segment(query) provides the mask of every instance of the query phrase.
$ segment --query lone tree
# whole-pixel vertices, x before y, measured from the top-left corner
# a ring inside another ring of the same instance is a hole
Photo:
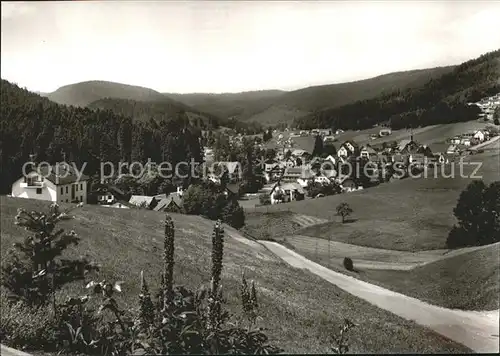
[[[351,215],[351,214],[353,211],[346,202],[339,204],[336,209],[337,213],[337,216],[341,216],[342,218],[342,223],[345,223],[346,220],[345,220],[347,216]]]
[[[450,248],[486,245],[500,241],[500,181],[492,183],[488,186],[481,180],[477,180],[470,183],[460,195],[456,206],[453,211],[459,223],[453,227],[448,236],[446,244]]]

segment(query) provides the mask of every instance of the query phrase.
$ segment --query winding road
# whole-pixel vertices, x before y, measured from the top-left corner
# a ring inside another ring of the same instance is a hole
[[[429,328],[452,340],[462,344],[479,353],[499,353],[499,311],[483,312],[467,311],[443,308],[426,303],[419,300],[357,279],[328,269],[290,250],[278,243],[267,241],[259,241],[272,252],[290,265],[297,268],[306,269],[353,295],[362,299],[380,308]]]

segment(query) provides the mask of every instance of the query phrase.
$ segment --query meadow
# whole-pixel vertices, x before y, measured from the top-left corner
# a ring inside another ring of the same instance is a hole
[[[328,223],[312,226],[299,231],[298,234],[363,246],[402,251],[418,251],[444,248],[447,235],[452,226],[456,223],[453,213],[453,209],[461,192],[474,178],[460,178],[459,168],[455,165],[456,177],[447,179],[439,174],[436,179],[430,172],[428,178],[408,178],[394,181],[360,191],[314,199],[275,205],[255,209],[261,212],[271,212],[285,209],[297,214],[304,214],[326,219]],[[482,153],[464,157],[464,162],[479,162],[483,165],[476,174],[488,183],[500,179],[499,151],[493,148]],[[345,201],[353,210],[350,223],[342,224],[336,214],[337,205]],[[464,175],[471,175],[476,166],[463,165]],[[451,167],[444,173],[449,174]]]
[[[222,282],[228,310],[238,316],[241,312],[238,289],[241,273],[245,272],[247,278],[255,280],[258,293],[259,312],[263,319],[260,324],[265,326],[272,342],[291,353],[323,353],[329,350],[331,333],[337,332],[345,317],[359,325],[350,334],[351,351],[355,353],[466,352],[470,350],[411,322],[379,309],[343,291],[318,277],[305,271],[291,268],[260,245],[241,236],[236,230],[226,227]],[[137,305],[140,271],[144,270],[151,287],[158,286],[162,255],[164,214],[152,211],[133,209],[110,209],[87,205],[71,213],[76,217],[61,224],[65,229],[74,229],[82,239],[78,246],[70,249],[70,256],[85,256],[101,265],[101,270],[95,279],[122,280],[123,293],[119,301],[130,308]],[[172,214],[176,230],[175,263],[174,282],[193,288],[208,282],[210,261],[212,222],[200,217]],[[0,197],[2,237],[1,243],[2,263],[9,247],[26,236],[26,232],[13,224],[17,209],[21,207],[30,210],[47,210],[47,202]],[[58,300],[70,295],[83,294],[85,282],[71,284],[58,295]],[[2,302],[2,308],[8,307]]]

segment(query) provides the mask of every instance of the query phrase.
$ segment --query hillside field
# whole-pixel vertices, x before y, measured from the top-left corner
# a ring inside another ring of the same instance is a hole
[[[443,249],[449,231],[455,222],[453,211],[460,193],[473,179],[459,177],[459,167],[456,165],[456,178],[444,178],[438,170],[438,178],[434,178],[433,173],[429,173],[427,178],[409,178],[380,185],[360,191],[321,198],[255,208],[256,211],[269,212],[286,209],[295,213],[309,215],[329,220],[330,222],[300,230],[298,234],[358,245],[392,250],[415,251],[438,249]],[[466,157],[464,162],[473,161],[481,162],[482,166],[478,173],[488,183],[500,179],[500,159],[498,150],[494,149],[483,153]],[[352,215],[353,222],[342,224],[336,214],[336,206],[342,202],[347,202],[354,211]],[[463,170],[465,175],[470,175],[476,166],[464,165]],[[446,169],[445,174],[450,174],[450,168]]]
[[[450,124],[435,125],[413,129],[414,140],[423,145],[428,145],[434,153],[439,152],[445,152],[449,145],[446,140],[460,134],[486,128],[489,124],[475,120],[470,121]],[[403,129],[399,130],[393,130],[391,135],[372,140],[370,134],[378,134],[382,127],[375,127],[366,130],[354,131],[350,130],[334,136],[336,140],[334,144],[337,150],[344,141],[351,140],[361,146],[368,144],[375,145],[393,141],[399,142],[405,139],[409,139],[411,134],[410,130]],[[291,139],[295,142],[294,149],[305,149],[313,147],[314,141],[314,137],[295,137]],[[279,134],[283,134],[283,140],[287,140],[291,132],[278,132],[273,137],[273,139],[266,144],[266,148],[277,148],[276,141]]]
[[[238,287],[241,274],[244,270],[248,278],[256,281],[260,311],[272,342],[292,353],[320,353],[329,351],[329,335],[340,326],[345,317],[360,325],[350,333],[351,351],[355,353],[383,353],[470,352],[466,348],[450,341],[428,330],[368,304],[346,293],[327,282],[309,273],[289,267],[261,246],[243,238],[233,229],[227,227],[224,250],[224,267],[222,281],[230,312],[238,314],[242,311],[238,298]],[[162,254],[164,213],[134,209],[113,209],[87,205],[71,213],[75,218],[60,225],[68,229],[74,229],[82,239],[79,245],[69,252],[74,255],[84,255],[101,264],[102,269],[96,279],[123,280],[121,303],[131,306],[138,301],[140,271],[144,270],[152,288],[158,285]],[[176,229],[175,264],[175,281],[193,288],[208,282],[210,261],[212,222],[199,217],[172,214]],[[17,208],[22,207],[28,210],[42,210],[47,208],[48,202],[1,197],[1,232],[2,262],[8,247],[25,236],[26,232],[13,224]],[[60,293],[59,297],[83,292],[84,283],[75,283]]]

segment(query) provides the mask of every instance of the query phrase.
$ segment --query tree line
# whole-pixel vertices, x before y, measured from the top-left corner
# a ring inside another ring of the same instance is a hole
[[[356,130],[369,128],[377,124],[385,124],[395,129],[468,121],[477,117],[480,112],[479,107],[466,104],[470,102],[475,102],[484,97],[490,96],[500,91],[498,80],[500,49],[484,55],[476,59],[463,63],[452,71],[436,79],[432,79],[422,87],[403,90],[399,90],[370,99],[360,101],[340,107],[318,111],[307,116],[296,119],[293,125],[301,129],[310,129],[320,127],[327,127]]]
[[[111,162],[116,164],[120,161],[130,162],[135,161],[144,163],[150,158],[153,162],[169,161],[173,166],[182,161],[190,162],[191,158],[196,162],[201,162],[203,157],[201,142],[201,129],[193,125],[185,112],[180,112],[168,119],[137,121],[131,117],[118,114],[111,110],[105,110],[59,105],[2,79],[1,84],[2,95],[0,111],[1,115],[0,130],[2,137],[0,149],[1,181],[0,189],[2,194],[9,192],[12,182],[21,176],[23,164],[30,160],[30,155],[35,154],[38,161],[53,163],[64,160],[73,161],[80,167],[86,162],[84,173],[91,176],[99,172],[101,162]]]

